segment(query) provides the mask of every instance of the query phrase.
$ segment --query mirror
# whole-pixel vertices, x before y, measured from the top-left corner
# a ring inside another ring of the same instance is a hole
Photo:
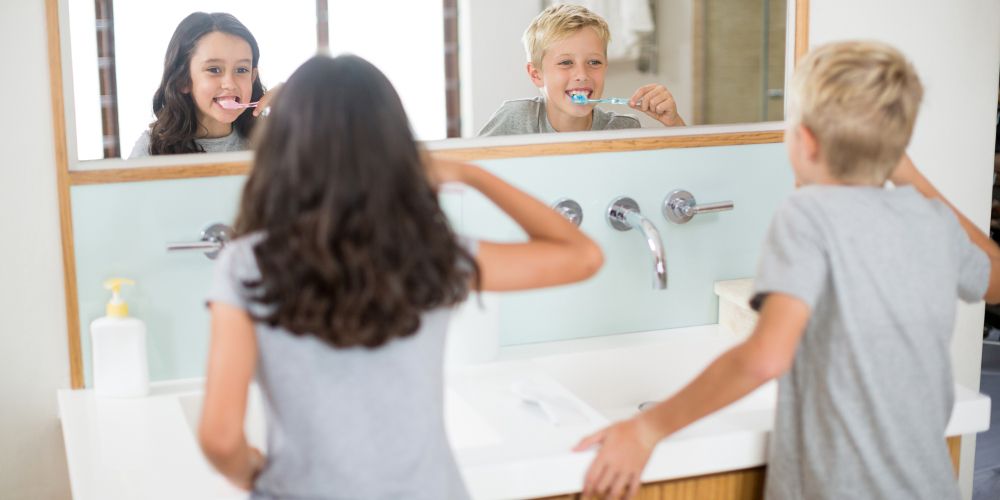
[[[181,20],[193,12],[230,12],[252,33],[260,49],[259,80],[268,89],[288,78],[297,66],[325,46],[332,53],[352,52],[368,59],[386,74],[400,95],[418,140],[475,138],[505,101],[543,96],[529,76],[521,36],[530,23],[552,0],[433,0],[392,0],[380,3],[318,0],[285,0],[279,5],[267,0],[247,0],[236,3],[218,0],[177,0],[167,3],[151,3],[140,0],[65,0],[68,10],[73,96],[76,151],[79,161],[129,156],[134,145],[153,120],[152,99],[161,79],[168,42]],[[572,2],[590,8],[608,21],[612,40],[606,65],[602,98],[630,98],[643,85],[660,84],[672,93],[677,113],[688,126],[779,121],[783,119],[786,54],[786,20],[789,0],[592,0]],[[635,117],[644,128],[665,128],[661,122],[624,104],[597,104],[602,110]]]

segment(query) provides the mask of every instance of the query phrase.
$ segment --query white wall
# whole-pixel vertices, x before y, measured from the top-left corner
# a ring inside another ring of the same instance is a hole
[[[991,195],[997,76],[1000,72],[1000,2],[971,0],[811,0],[810,41],[811,46],[842,39],[875,39],[895,45],[913,62],[925,87],[925,96],[909,151],[916,165],[940,191],[980,228],[988,230]],[[952,357],[956,381],[972,388],[979,388],[982,342],[983,306],[961,304],[952,345]],[[971,498],[975,435],[964,438],[960,479],[964,498]]]
[[[542,8],[540,0],[506,0],[502,2],[481,0],[459,0],[459,50],[460,64],[462,137],[474,137],[505,100],[541,95],[538,90],[531,82],[526,71],[526,58],[521,39],[523,32]]]
[[[70,499],[69,481],[57,411],[55,389],[70,386],[58,212],[48,71],[44,2],[0,2],[0,76],[0,94],[3,98],[3,118],[0,122],[0,497],[11,500]]]
[[[651,83],[657,83],[666,87],[674,97],[679,115],[690,123],[693,109],[694,80],[693,76],[694,66],[693,56],[694,44],[694,2],[690,0],[658,0],[657,24],[658,28],[658,70],[656,74],[643,73],[638,70],[634,61],[610,61],[606,78],[604,97],[631,97],[638,88]],[[634,114],[639,118],[643,127],[654,128],[663,128],[662,124],[644,113],[622,106],[604,105],[604,109],[614,111],[621,114]]]

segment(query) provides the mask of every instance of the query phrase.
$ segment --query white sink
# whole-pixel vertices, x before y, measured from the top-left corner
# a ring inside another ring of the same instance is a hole
[[[716,357],[738,342],[738,337],[714,324],[663,331],[645,332],[503,347],[496,362],[447,369],[445,407],[446,427],[458,465],[472,498],[482,500],[549,497],[578,491],[595,452],[572,453],[580,439],[614,421],[635,415],[639,404],[668,397],[685,385]],[[93,390],[59,390],[58,398],[73,497],[78,500],[221,500],[246,500],[246,493],[231,486],[204,458],[194,439],[201,411],[204,379],[153,382],[150,397],[126,399],[98,398]],[[773,429],[777,384],[770,383],[722,411],[698,421],[659,443],[644,472],[644,481],[658,481],[755,467],[765,463],[769,431]],[[512,382],[525,379],[552,382],[586,417],[587,423],[553,426],[537,406],[520,401],[510,390]],[[956,384],[956,404],[946,435],[951,436],[978,432],[989,428],[991,399]],[[246,431],[250,444],[265,448],[264,402],[255,388],[250,392]]]
[[[532,362],[609,420],[615,421],[631,417],[639,412],[639,405],[646,402],[663,400],[676,393],[703,371],[711,362],[736,343],[737,339],[724,337],[709,340],[677,341],[604,350],[535,357]],[[773,412],[777,398],[777,383],[772,381],[724,409],[720,413],[766,410]]]
[[[500,434],[464,399],[452,390],[445,388],[445,413],[446,431],[453,449],[458,450],[493,445],[502,442]],[[244,428],[249,444],[266,453],[266,423],[262,397],[258,385],[255,383],[250,386],[247,411]],[[192,433],[197,437],[203,401],[203,392],[178,396],[178,402]]]

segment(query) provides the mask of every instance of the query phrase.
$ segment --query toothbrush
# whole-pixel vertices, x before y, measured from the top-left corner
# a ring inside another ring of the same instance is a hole
[[[623,98],[592,99],[590,99],[580,94],[576,94],[571,97],[572,102],[578,104],[601,103],[605,103],[625,105],[629,105],[630,100]],[[641,103],[641,98],[639,103]]]
[[[253,102],[245,104],[241,104],[231,100],[226,100],[222,101],[217,101],[221,107],[225,108],[223,109],[234,110],[244,108],[254,108],[258,106],[258,102]]]

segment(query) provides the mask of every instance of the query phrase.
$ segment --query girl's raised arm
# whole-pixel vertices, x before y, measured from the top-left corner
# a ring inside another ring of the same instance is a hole
[[[461,182],[481,192],[516,222],[528,234],[529,242],[510,244],[481,242],[477,258],[481,276],[482,290],[505,291],[545,287],[581,281],[594,275],[603,263],[603,256],[599,247],[572,224],[547,206],[489,173],[473,165],[442,159],[427,160],[432,181],[436,184],[448,182]]]

